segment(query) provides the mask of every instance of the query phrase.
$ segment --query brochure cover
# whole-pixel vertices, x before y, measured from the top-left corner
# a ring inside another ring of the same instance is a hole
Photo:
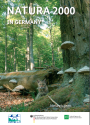
[[[23,124],[27,122],[23,121],[29,116],[29,120],[32,119],[34,120],[27,124],[33,123],[42,124],[44,120],[46,123],[50,123],[59,125],[61,120],[63,125],[68,119],[70,122],[66,123],[70,125],[72,124],[70,119],[74,119],[76,124],[80,122],[80,123],[89,125],[90,99],[90,57],[89,53],[90,49],[90,42],[89,27],[90,27],[89,20],[90,22],[89,13],[89,7],[90,3],[89,0],[52,0],[43,0],[45,1],[37,0],[0,0],[0,115],[1,119],[0,123],[5,122],[6,125],[9,123],[18,123]],[[5,114],[7,121],[3,120]]]

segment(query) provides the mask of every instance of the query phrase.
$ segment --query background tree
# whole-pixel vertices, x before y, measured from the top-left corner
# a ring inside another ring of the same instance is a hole
[[[63,70],[65,70],[71,67],[72,67],[78,71],[80,69],[84,67],[84,66],[88,66],[89,67],[90,58],[89,57],[89,1],[85,1],[85,0],[80,1],[80,0],[72,2],[72,0],[69,1],[69,2],[65,0],[66,1],[60,0],[60,5],[63,7],[67,6],[68,7],[75,7],[76,12],[75,15],[62,15],[60,19],[61,27],[61,34],[62,42],[69,41],[70,41],[74,42],[75,46],[70,49],[63,49],[63,61],[64,65],[63,66]],[[70,103],[72,106],[81,105],[83,104],[83,99],[85,95],[85,94],[89,94],[89,75],[86,75],[80,74],[77,72],[76,72],[74,76],[70,76],[66,74],[64,76],[63,85],[69,84],[68,83],[68,81],[72,78],[74,79],[74,93],[72,93],[72,97],[73,97],[70,102]]]

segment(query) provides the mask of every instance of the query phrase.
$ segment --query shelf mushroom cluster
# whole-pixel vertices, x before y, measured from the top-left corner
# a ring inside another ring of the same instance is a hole
[[[61,44],[61,49],[69,49],[74,46],[74,43],[70,41],[66,41]]]
[[[65,73],[67,73],[71,75],[72,75],[77,72],[76,71],[73,67],[68,68],[70,69],[65,70]]]
[[[70,81],[69,79],[69,84],[72,84],[73,80],[73,77]]]
[[[89,75],[90,69],[89,67],[85,66],[84,67],[78,70],[78,73],[86,75]]]
[[[11,91],[15,92],[19,92],[20,90],[24,90],[25,89],[24,86],[20,85],[17,86]]]
[[[66,41],[61,44],[61,49],[66,49],[64,50],[72,48],[75,44],[73,44],[75,43],[70,41]],[[90,67],[86,66],[84,66],[84,67],[78,70],[77,73],[84,75],[89,75],[90,71]],[[63,75],[65,73],[72,75],[74,75],[75,72],[76,74],[76,69],[72,68],[74,67],[69,67],[71,68],[67,69],[63,72],[62,70],[57,73],[58,74]],[[70,81],[69,79],[69,83],[70,85],[73,81],[73,77]]]
[[[17,82],[17,80],[13,79],[12,79],[8,82],[11,83],[16,84]]]
[[[57,73],[58,74],[63,75],[64,73],[62,70]]]
[[[82,101],[85,103],[90,103],[90,95],[86,94],[85,97],[86,98]]]

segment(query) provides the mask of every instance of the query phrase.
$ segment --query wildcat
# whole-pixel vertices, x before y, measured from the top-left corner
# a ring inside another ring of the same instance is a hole
[[[47,94],[48,92],[48,88],[46,84],[46,80],[40,81],[41,80],[37,80],[38,84],[38,93],[35,99],[35,100]]]

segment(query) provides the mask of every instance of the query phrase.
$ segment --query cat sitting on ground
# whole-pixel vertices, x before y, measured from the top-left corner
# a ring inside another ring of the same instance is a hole
[[[35,100],[47,94],[48,92],[48,88],[46,84],[46,80],[43,81],[37,80],[38,84],[38,93],[35,99]]]

